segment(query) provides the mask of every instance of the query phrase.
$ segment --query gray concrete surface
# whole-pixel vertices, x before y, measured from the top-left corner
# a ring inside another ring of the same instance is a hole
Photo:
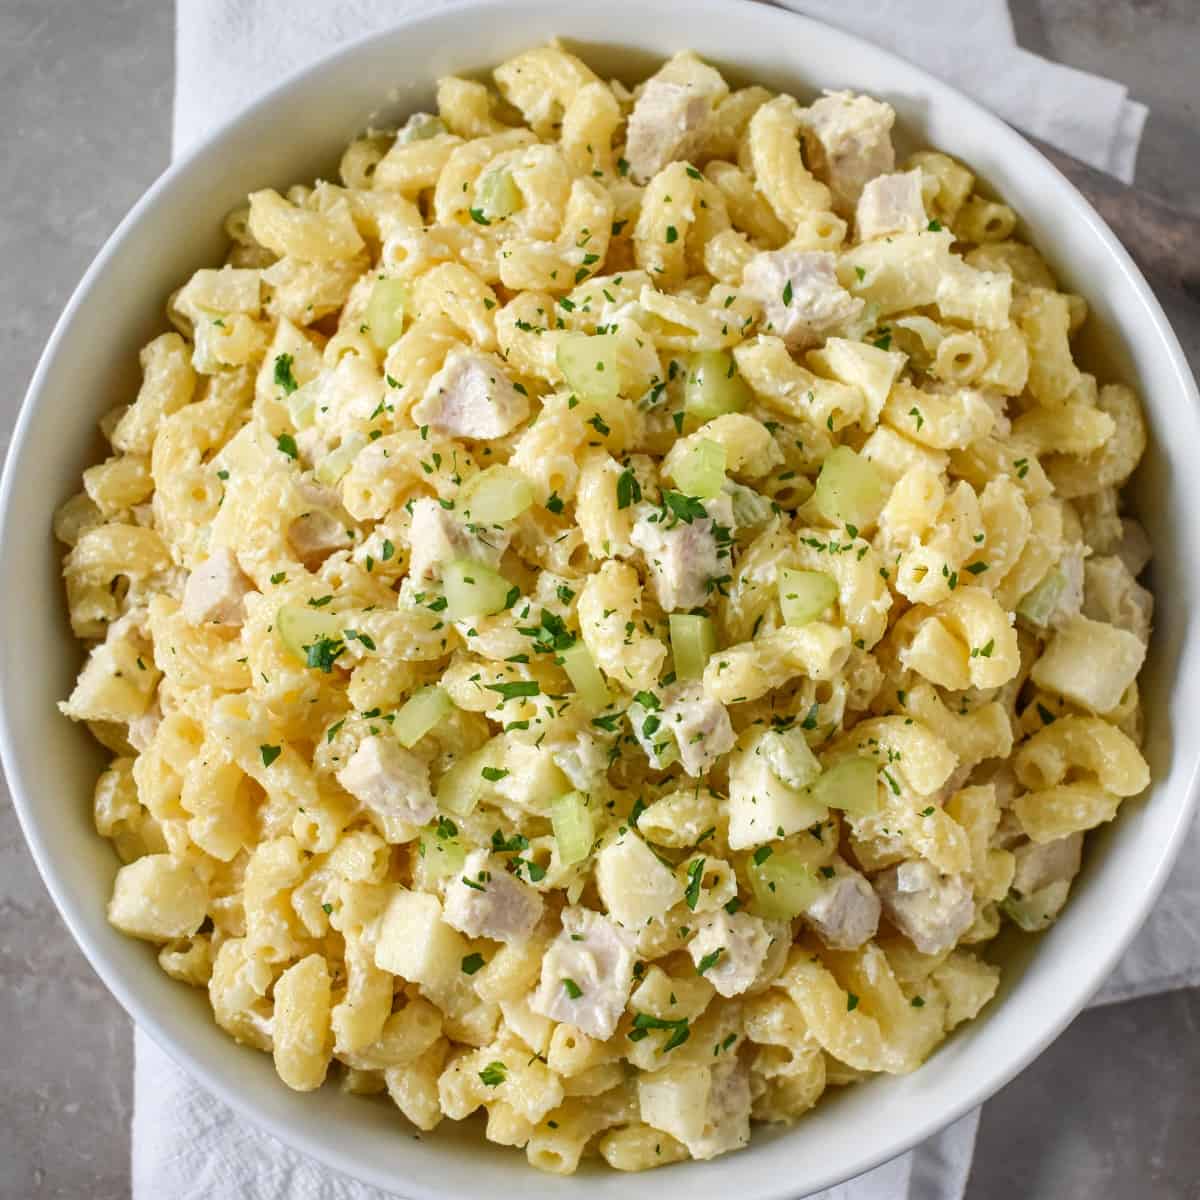
[[[6,370],[0,395],[0,453],[6,445],[23,391],[54,320],[97,247],[168,160],[172,67],[172,10],[166,0],[0,0],[0,287],[0,359]],[[1200,1092],[1200,993],[1177,993],[1084,1014],[1041,1059],[986,1107],[968,1200],[1193,1200],[1200,1195],[1200,1141],[1194,1134]],[[0,1200],[116,1200],[129,1194],[128,1131],[131,1097],[131,1037],[128,1021],[91,972],[55,913],[23,844],[7,795],[0,785]],[[1153,109],[1139,167],[1139,184],[1200,215],[1200,2],[1188,0],[1013,0],[1014,15],[1022,45],[1070,64],[1121,79]],[[1179,297],[1165,297],[1195,366],[1200,369],[1200,310]]]

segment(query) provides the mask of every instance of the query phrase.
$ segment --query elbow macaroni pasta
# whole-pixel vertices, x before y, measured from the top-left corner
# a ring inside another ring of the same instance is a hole
[[[841,92],[808,104],[755,86],[734,91],[694,55],[680,54],[631,92],[552,44],[502,63],[487,82],[441,79],[436,111],[353,141],[333,182],[254,192],[225,223],[232,247],[220,268],[197,271],[168,301],[169,331],[143,349],[141,389],[101,423],[112,450],[56,513],[72,629],[88,656],[64,710],[114,754],[94,791],[95,825],[121,859],[107,916],[119,930],[153,944],[168,975],[208,991],[215,1021],[238,1041],[270,1054],[286,1086],[385,1094],[419,1130],[485,1111],[487,1136],[547,1172],[571,1174],[587,1156],[630,1172],[743,1147],[752,1123],[798,1120],[830,1085],[913,1069],[996,992],[985,945],[1005,920],[1041,929],[1065,902],[1084,834],[1149,785],[1137,695],[1152,603],[1117,549],[1146,541],[1118,506],[1148,436],[1136,396],[1079,368],[1072,342],[1087,313],[964,166],[934,150],[895,164],[887,105]]]

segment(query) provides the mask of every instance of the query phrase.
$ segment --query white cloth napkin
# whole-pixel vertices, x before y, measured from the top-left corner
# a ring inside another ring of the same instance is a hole
[[[1132,179],[1146,108],[1128,98],[1125,87],[1043,59],[1017,48],[1006,0],[977,0],[945,17],[946,7],[913,0],[781,0],[785,5],[889,47],[967,92],[1018,127],[1127,182]],[[140,1031],[137,1036],[132,1154],[133,1200],[386,1200],[385,1193],[341,1177],[257,1131],[196,1085]],[[352,38],[390,26],[406,14],[447,6],[448,0],[177,0],[177,82],[174,121],[174,151],[181,152],[284,76]],[[1096,1002],[1107,1002],[1200,982],[1200,934],[1193,919],[1200,901],[1200,827],[1185,850],[1166,894]],[[971,1161],[979,1115],[976,1110],[917,1149],[812,1200],[961,1200]]]

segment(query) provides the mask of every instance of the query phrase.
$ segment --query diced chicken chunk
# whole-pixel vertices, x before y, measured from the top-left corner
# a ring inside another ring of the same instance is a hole
[[[1053,607],[1047,618],[1046,624],[1052,628],[1059,628],[1080,612],[1084,601],[1084,546],[1079,543],[1071,543],[1064,548],[1057,566],[1064,582]]]
[[[420,583],[441,579],[444,568],[455,558],[467,558],[491,567],[496,567],[508,543],[508,535],[499,529],[483,528],[476,533],[467,529],[434,498],[422,498],[413,502],[411,512],[412,519],[410,536],[411,548],[409,576]]]
[[[976,786],[989,785],[994,789],[997,806],[1002,815],[1002,821],[1010,812],[1014,798],[1022,789],[1018,782],[1010,760],[991,760],[973,769],[971,783]],[[1001,842],[994,840],[992,844],[1006,848]]]
[[[847,216],[852,213],[867,181],[893,170],[895,159],[890,133],[895,117],[892,107],[869,97],[846,92],[827,93],[803,113],[806,157],[815,174],[829,186],[833,195],[834,207],[840,214]]]
[[[703,1131],[699,1138],[692,1138],[686,1144],[693,1159],[704,1160],[747,1146],[750,1136],[751,1093],[748,1070],[736,1057],[730,1057],[712,1067],[707,1106]]]
[[[146,752],[164,718],[156,697],[144,714],[129,721],[127,732],[127,738],[132,748],[140,754]]]
[[[712,106],[712,98],[707,93],[685,85],[652,78],[645,84],[628,120],[625,154],[632,178],[639,183],[645,183],[670,162],[691,157],[700,148]]]
[[[1029,896],[1053,883],[1070,882],[1077,874],[1081,865],[1083,833],[1079,832],[1045,843],[1028,842],[1014,848],[1015,868],[1011,888],[1023,896]]]
[[[1136,578],[1146,568],[1152,556],[1152,547],[1148,536],[1143,526],[1137,521],[1123,517],[1121,521],[1121,537],[1113,552],[1122,560],[1131,575]]]
[[[874,887],[890,920],[924,954],[938,954],[954,946],[974,920],[974,906],[971,888],[960,875],[942,876],[932,864],[922,860],[904,861],[874,877]]]
[[[525,942],[541,917],[543,905],[540,895],[531,887],[508,872],[484,848],[473,852],[466,858],[461,873],[447,886],[444,903],[444,920],[454,928],[469,936],[519,944]]]
[[[451,436],[475,439],[489,439],[503,437],[524,421],[529,413],[528,398],[516,390],[500,360],[496,357],[463,348],[454,350],[448,355],[442,368],[430,381],[422,398],[412,410],[413,421]]]
[[[540,984],[529,1005],[534,1011],[557,1022],[573,1025],[592,1038],[604,1040],[612,1036],[628,1001],[632,986],[636,935],[599,913],[580,907],[571,907],[562,912],[562,930],[543,957]]]
[[[295,432],[294,439],[297,447],[299,459],[305,466],[313,467],[328,455],[331,450],[330,442],[323,430],[314,424]]]
[[[972,388],[970,395],[981,397],[993,411],[994,422],[992,426],[992,434],[999,438],[1006,438],[1011,434],[1012,422],[1007,413],[1009,398],[1000,392],[989,389],[981,391],[976,391]]]
[[[211,623],[236,626],[241,625],[245,615],[244,598],[254,586],[243,573],[233,552],[225,547],[217,547],[189,576],[183,595],[183,613],[188,622],[195,625]]]
[[[470,535],[436,499],[423,498],[414,502],[411,509],[411,553],[409,571],[410,578],[422,582],[440,579],[443,568],[455,558],[469,557]]]
[[[1041,845],[1024,839],[1013,847],[1015,870],[1009,894],[1002,903],[1003,910],[1012,921],[1027,932],[1036,932],[1046,928],[1057,918],[1068,898],[1072,882],[1080,868],[1084,833],[1079,832]]]
[[[288,540],[299,558],[308,566],[318,564],[336,551],[346,549],[353,545],[353,540],[344,524],[333,515],[325,511],[315,510],[302,515],[292,522],[288,530]]]
[[[820,896],[809,905],[803,915],[825,944],[834,949],[855,950],[876,935],[881,911],[880,900],[864,875],[838,859],[833,865],[834,876],[826,881]]]
[[[684,686],[667,708],[665,715],[665,725],[673,734],[678,745],[681,765],[686,773],[694,777],[701,776],[735,745],[736,736],[725,707],[705,694],[702,685],[696,682]]]
[[[721,995],[729,997],[746,992],[757,980],[775,936],[762,919],[741,912],[730,914],[721,909],[703,918],[687,948],[697,968]]]
[[[698,778],[735,745],[736,737],[728,713],[721,703],[708,697],[699,682],[672,685],[660,697],[660,707],[656,710],[645,708],[638,702],[630,707],[629,714],[635,736],[655,769],[661,769],[673,761],[671,739],[675,743],[680,761],[687,774]]]
[[[287,532],[288,540],[299,558],[309,567],[318,564],[332,553],[353,546],[353,536],[350,530],[351,520],[344,512],[336,492],[307,480],[300,484],[302,496],[310,508],[291,522]]]
[[[380,816],[391,816],[413,824],[424,824],[434,816],[436,805],[432,794],[427,764],[399,745],[393,737],[373,736],[362,740],[346,765],[337,773],[338,782],[363,805]]]
[[[588,731],[579,731],[569,740],[551,743],[550,750],[554,762],[570,782],[572,787],[583,792],[590,792],[602,786],[606,777],[610,761],[609,749],[603,741]]]
[[[1086,563],[1083,611],[1085,616],[1133,633],[1142,643],[1149,643],[1154,600],[1153,595],[1139,584],[1120,557],[1114,555],[1091,559]]]
[[[928,802],[942,808],[959,791],[965,787],[975,768],[976,764],[969,761],[959,764],[951,773],[939,789],[928,797]]]
[[[733,522],[732,503],[728,497],[722,496],[704,503],[708,518],[693,516],[687,523],[670,511],[648,505],[639,506],[641,511],[631,533],[631,543],[643,552],[660,606],[668,612],[702,606],[709,599],[710,581],[729,573],[729,552],[726,545]]]
[[[926,228],[927,220],[921,188],[921,174],[918,169],[906,172],[881,175],[867,181],[857,202],[856,219],[857,236],[860,242],[899,233],[914,233]]]
[[[760,301],[764,308],[765,332],[779,336],[793,350],[815,346],[861,313],[865,302],[843,289],[836,277],[834,255],[827,251],[784,250],[758,253],[746,266],[743,277],[743,290]]]

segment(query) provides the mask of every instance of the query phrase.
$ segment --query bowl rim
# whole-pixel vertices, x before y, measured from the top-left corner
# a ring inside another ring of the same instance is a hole
[[[287,100],[300,100],[324,73],[403,31],[485,10],[503,10],[515,19],[544,5],[544,0],[454,0],[348,42],[285,76],[170,162],[109,235],[73,291],[40,356],[21,405],[0,479],[0,570],[7,561],[15,518],[11,499],[46,379],[81,308],[90,302],[98,280],[147,211],[240,129]],[[34,795],[33,766],[24,762],[10,720],[15,688],[0,686],[0,757],[22,832],[43,881],[68,929],[94,970],[131,1019],[198,1085],[291,1149],[345,1175],[387,1189],[397,1182],[330,1143],[305,1141],[286,1119],[262,1111],[240,1093],[234,1081],[168,1032],[152,1007],[140,999],[137,987],[86,932],[81,907],[74,903],[42,836]],[[766,34],[773,25],[785,39],[809,29],[843,46],[848,56],[874,57],[918,84],[936,107],[952,103],[988,130],[1004,151],[1058,184],[1062,199],[1102,245],[1154,331],[1180,393],[1194,410],[1200,409],[1200,396],[1180,343],[1151,288],[1125,248],[1090,203],[1037,147],[983,106],[900,55],[807,15],[751,0],[656,0],[656,7],[677,11],[683,19],[697,11],[760,22]],[[958,1098],[896,1136],[881,1129],[852,1171],[857,1176],[899,1155],[963,1117],[1015,1077],[1065,1029],[1110,974],[1159,898],[1193,821],[1200,786],[1200,754],[1192,750],[1193,762],[1155,866],[1125,915],[1122,935],[1088,958],[1061,1002],[1021,1049],[959,1091]],[[747,1195],[749,1200],[790,1200],[795,1187],[782,1181]],[[451,1193],[404,1179],[406,1194],[423,1200],[440,1200]],[[818,1189],[852,1177],[840,1169],[819,1179]],[[569,10],[563,11],[563,37],[571,41]],[[548,35],[531,37],[529,45],[540,44]],[[681,43],[687,41],[686,24],[681,25]],[[8,666],[0,661],[0,685]],[[630,0],[617,1],[633,10]]]

